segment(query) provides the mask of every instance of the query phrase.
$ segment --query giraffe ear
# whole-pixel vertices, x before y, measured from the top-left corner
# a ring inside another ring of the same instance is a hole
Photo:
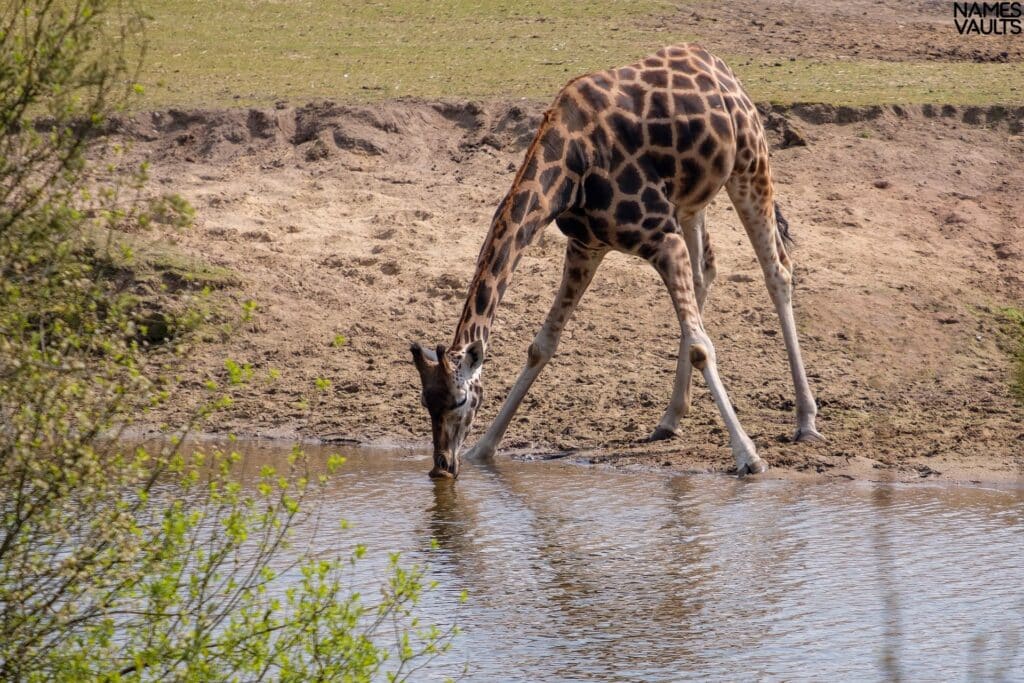
[[[423,348],[419,343],[412,343],[410,349],[414,362],[421,375],[426,371],[431,363],[436,363],[436,357],[433,351]]]
[[[435,351],[436,360],[444,375],[452,375],[452,370],[451,365],[447,355],[446,349],[444,345],[438,344]]]
[[[462,360],[462,368],[465,376],[470,377],[479,371],[482,366],[484,359],[484,348],[483,341],[478,339],[470,344],[465,350]]]

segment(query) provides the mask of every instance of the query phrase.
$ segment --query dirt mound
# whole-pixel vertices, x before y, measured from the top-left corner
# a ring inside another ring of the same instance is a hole
[[[224,163],[242,157],[274,151],[296,153],[307,161],[320,161],[340,152],[367,157],[387,155],[401,159],[417,158],[425,150],[433,153],[438,146],[457,156],[458,150],[485,145],[497,150],[525,148],[531,140],[542,111],[541,104],[482,104],[470,102],[432,102],[409,100],[371,106],[351,106],[322,101],[294,108],[282,102],[272,109],[182,111],[176,109],[140,114],[115,121],[109,129],[113,134],[144,143],[165,158],[191,162]],[[417,143],[423,139],[431,139],[429,148]]]
[[[745,235],[724,195],[711,204],[709,218],[721,274],[711,293],[705,321],[718,350],[723,378],[746,427],[769,462],[779,470],[863,477],[1006,479],[1020,472],[1024,416],[1011,396],[1001,310],[1024,301],[1022,109],[993,107],[762,107],[772,132],[776,192],[796,237],[797,316],[812,384],[821,403],[820,427],[831,441],[819,447],[788,444],[793,422],[792,390],[777,322]],[[177,238],[179,248],[232,273],[241,283],[234,295],[259,301],[259,321],[244,333],[194,350],[184,372],[199,397],[203,379],[221,377],[224,357],[253,364],[253,385],[210,428],[260,436],[342,436],[366,441],[426,444],[430,439],[407,344],[448,342],[490,218],[507,188],[545,104],[537,102],[432,102],[405,100],[363,107],[328,103],[245,111],[164,112],[137,116],[119,129],[164,188],[182,192],[198,209],[197,229]],[[703,384],[695,390],[695,413],[685,420],[683,438],[655,445],[644,443],[670,396],[679,332],[668,298],[655,273],[636,259],[614,254],[606,260],[563,339],[559,353],[535,386],[508,433],[504,448],[536,452],[571,451],[594,462],[723,471],[731,466],[726,435]],[[551,226],[523,259],[497,318],[486,370],[487,397],[479,421],[491,419],[525,359],[525,350],[546,312],[560,277],[564,238]],[[190,398],[187,390],[166,408],[166,417],[179,416]],[[332,380],[328,392],[314,389],[318,376]]]
[[[342,152],[361,157],[387,156],[409,161],[444,152],[457,161],[462,152],[485,146],[498,151],[520,151],[528,147],[545,106],[538,102],[522,103],[434,102],[410,99],[375,105],[356,106],[322,102],[293,108],[282,102],[275,109],[166,111],[142,114],[115,122],[111,129],[115,134],[149,144],[165,158],[216,163],[275,150],[297,155],[312,163]],[[807,123],[846,125],[888,119],[948,118],[972,125],[984,125],[1004,129],[1014,136],[1024,130],[1024,107],[1001,106],[904,105],[842,106],[818,103],[776,105],[764,103],[757,106],[769,130],[777,134],[776,145],[782,148],[806,144],[799,127]]]
[[[910,120],[924,118],[947,118],[971,125],[983,125],[1004,130],[1015,135],[1024,130],[1024,106],[991,105],[987,106],[945,104],[848,106],[819,103],[797,103],[782,105],[759,104],[758,108],[762,116],[772,121],[773,115],[782,117],[789,126],[796,120],[817,125],[826,124],[846,125],[873,121],[882,118],[893,120]]]

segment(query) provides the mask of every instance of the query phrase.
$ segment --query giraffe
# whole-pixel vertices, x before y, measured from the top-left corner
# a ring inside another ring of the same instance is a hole
[[[483,244],[451,346],[430,349],[414,343],[410,350],[422,383],[421,401],[431,417],[433,448],[432,477],[458,477],[460,463],[459,452],[483,398],[481,372],[495,313],[525,250],[552,220],[567,237],[562,280],[550,311],[528,350],[527,361],[497,416],[467,457],[491,457],[530,387],[555,352],[562,331],[604,257],[611,249],[637,256],[652,264],[668,289],[681,330],[675,379],[670,402],[649,439],[656,440],[678,436],[680,419],[690,411],[692,368],[700,370],[727,428],[738,475],[764,472],[768,467],[741,426],[718,373],[715,350],[702,322],[702,309],[717,270],[705,216],[707,204],[724,186],[753,246],[781,324],[796,396],[797,426],[793,441],[823,440],[815,425],[816,407],[802,361],[792,306],[793,265],[785,248],[789,228],[775,201],[765,133],[756,109],[729,66],[697,44],[666,47],[635,64],[576,77],[564,86],[544,115],[508,192],[496,210]]]

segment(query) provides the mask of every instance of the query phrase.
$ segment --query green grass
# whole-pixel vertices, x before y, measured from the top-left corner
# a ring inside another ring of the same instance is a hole
[[[186,256],[168,248],[164,251],[143,252],[140,260],[140,279],[159,279],[163,284],[172,289],[187,288],[196,290],[205,288],[220,289],[237,286],[241,282],[236,273],[227,268],[205,263],[196,258]]]
[[[469,1],[393,0],[382,2],[301,0],[284,2],[229,0],[219,3],[172,0],[147,0],[146,6],[155,18],[149,33],[151,48],[145,82],[151,103],[164,105],[182,101],[207,104],[264,103],[279,99],[330,98],[348,100],[371,100],[401,96],[549,96],[571,76],[597,67],[631,61],[665,42],[667,37],[638,27],[647,18],[667,10],[666,3],[655,0],[600,0],[583,3],[540,0],[513,2],[495,0]]]
[[[1002,316],[1007,323],[1008,331],[1011,341],[1011,349],[1015,362],[1012,384],[1015,395],[1020,401],[1024,402],[1024,309],[1011,307],[1001,309]]]
[[[282,99],[297,102],[319,99],[370,101],[403,96],[481,98],[550,98],[566,80],[578,74],[630,62],[666,44],[701,39],[699,34],[672,17],[677,4],[661,0],[527,0],[513,3],[509,0],[227,0],[141,0],[152,17],[141,107],[263,105]],[[829,102],[839,104],[898,103],[1011,104],[1024,102],[1024,70],[1017,64],[850,61],[787,61],[776,67],[777,60],[760,54],[754,41],[747,55],[721,55],[734,66],[756,100]]]
[[[931,62],[887,62],[870,60],[806,61],[784,62],[781,67],[773,67],[774,62],[753,62],[749,64],[733,57],[733,67],[755,100],[784,103],[797,102],[820,102],[848,105],[933,103],[966,105],[1011,104],[1024,103],[1024,67],[1015,63]]]

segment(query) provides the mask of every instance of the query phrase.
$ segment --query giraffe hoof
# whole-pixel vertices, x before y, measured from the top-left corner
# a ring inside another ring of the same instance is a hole
[[[799,427],[796,431],[792,439],[794,443],[809,442],[816,442],[823,443],[827,441],[825,437],[821,434],[812,426],[808,427]]]
[[[741,466],[737,468],[737,473],[738,477],[742,478],[748,475],[762,474],[768,470],[768,466],[766,462],[759,457],[755,456],[753,458]]]
[[[650,442],[665,440],[677,437],[680,435],[678,429],[673,430],[659,425],[648,438],[649,443]]]
[[[457,476],[449,470],[435,466],[427,475],[432,479],[450,479],[454,480]]]

